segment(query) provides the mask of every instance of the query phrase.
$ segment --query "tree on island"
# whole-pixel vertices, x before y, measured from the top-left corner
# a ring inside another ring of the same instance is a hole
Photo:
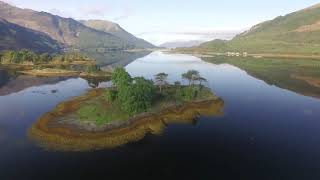
[[[114,71],[112,75],[112,83],[117,87],[121,88],[121,86],[128,86],[132,80],[131,76],[128,74],[124,68],[117,67]]]
[[[108,95],[111,99],[117,100],[123,110],[128,113],[134,114],[147,111],[150,106],[151,106],[153,98],[155,94],[155,88],[153,82],[149,80],[147,80],[142,77],[133,78],[128,74],[124,68],[116,68],[112,76],[112,81],[116,88],[117,93],[109,92]],[[116,98],[112,97],[116,94]]]
[[[199,75],[196,79],[196,81],[199,81],[199,84],[201,87],[203,82],[208,82],[206,81],[208,80],[203,77]]]
[[[158,96],[154,82],[141,77],[132,78],[129,74],[124,68],[116,68],[113,73],[112,80],[114,87],[113,89],[108,89],[105,96],[108,101],[114,102],[120,106],[123,111],[131,115],[137,114],[143,112],[147,112],[151,108],[152,104]],[[181,86],[181,82],[176,82],[170,91],[167,91],[162,98],[166,99],[166,98],[170,99],[171,97],[166,94],[174,92],[173,97],[183,101],[191,101],[198,97],[201,90],[198,85],[194,85],[196,81],[199,81],[201,88],[202,86],[202,82],[206,81],[205,78],[201,77],[199,71],[191,70],[181,76],[189,81],[189,86]],[[162,86],[166,84],[166,80],[169,75],[164,73],[160,73],[156,75],[156,82],[160,88],[160,93],[163,91]]]
[[[155,76],[155,81],[156,85],[158,85],[160,89],[160,94],[162,91],[162,87],[166,85],[167,84],[168,84],[167,80],[168,74],[164,73],[160,73],[156,75]]]
[[[155,94],[155,87],[152,81],[144,79],[143,77],[136,77],[138,78],[134,78],[132,83],[127,90],[126,95],[123,99],[124,100],[122,105],[123,105],[124,110],[133,114],[139,113],[141,112],[145,112],[151,107],[153,98]]]
[[[200,75],[200,73],[198,71],[194,70],[189,70],[189,71],[183,74],[182,73],[182,78],[187,80],[189,82],[189,86],[194,85],[194,83],[196,80]]]

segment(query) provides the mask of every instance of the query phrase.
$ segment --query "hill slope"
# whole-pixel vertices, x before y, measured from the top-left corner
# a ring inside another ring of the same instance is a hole
[[[33,30],[45,33],[53,39],[61,43],[66,47],[78,48],[83,50],[88,49],[96,48],[117,49],[128,49],[135,48],[135,44],[118,37],[110,33],[105,32],[101,31],[88,27],[77,21],[73,19],[69,18],[65,18],[48,13],[44,12],[39,12],[28,9],[23,9],[12,6],[6,3],[0,1],[0,18],[5,19],[10,22]]]
[[[33,51],[42,53],[47,52],[56,52],[60,50],[58,42],[54,40],[48,36],[42,33],[29,29],[20,26],[15,24],[10,23],[5,20],[0,18],[0,50],[15,50],[28,49]]]
[[[148,42],[142,39],[136,37],[125,30],[119,25],[115,23],[109,21],[103,20],[86,20],[88,21],[81,20],[80,22],[87,26],[97,30],[112,34],[113,35],[131,43],[137,48],[154,48],[155,46]]]
[[[225,41],[217,40],[205,43],[198,47],[198,50],[219,52],[236,51],[246,51],[250,53],[277,53],[300,54],[320,54],[320,4],[283,16],[278,17],[273,20],[264,22],[253,27],[250,30],[238,35],[230,41]]]

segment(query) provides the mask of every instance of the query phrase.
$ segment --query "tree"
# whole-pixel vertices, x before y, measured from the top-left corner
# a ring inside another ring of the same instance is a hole
[[[162,86],[166,85],[167,84],[168,84],[167,80],[168,74],[164,73],[160,73],[156,75],[155,76],[155,81],[156,85],[158,85],[160,89],[160,94],[162,91]]]
[[[130,77],[129,72],[128,74],[124,68],[122,68],[119,67],[115,69],[112,75],[112,83],[119,88],[121,88],[125,86],[128,86],[132,80],[131,75]]]
[[[137,77],[139,78],[134,78],[131,85],[121,88],[118,92],[118,99],[121,104],[122,109],[127,112],[131,114],[134,114],[143,112],[147,111],[150,107],[155,93],[155,88],[153,82],[149,80],[147,80],[141,77]]]
[[[175,81],[174,84],[176,87],[180,87],[181,86],[181,82],[179,81]]]
[[[199,76],[196,78],[197,82],[198,80],[201,87],[203,82],[208,82],[206,81],[208,80],[203,77],[199,75]]]
[[[194,84],[194,82],[197,78],[198,76],[199,78],[200,74],[198,71],[194,70],[189,70],[189,71],[183,74],[182,73],[182,78],[188,80],[189,84],[189,86]]]
[[[116,88],[116,98],[117,102],[121,105],[122,110],[132,115],[138,113],[147,111],[150,106],[151,106],[153,98],[155,94],[155,87],[153,82],[149,80],[147,80],[142,77],[133,78],[128,74],[124,68],[116,68],[113,73],[112,77],[112,81],[114,85]]]
[[[41,54],[39,57],[39,60],[38,60],[40,63],[49,62],[53,59],[52,58],[48,53],[43,53],[45,54]]]

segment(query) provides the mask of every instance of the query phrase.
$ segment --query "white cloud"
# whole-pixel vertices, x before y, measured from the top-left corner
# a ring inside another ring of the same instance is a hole
[[[188,41],[193,40],[204,41],[208,41],[216,39],[220,39],[229,40],[233,38],[233,37],[241,32],[245,31],[243,30],[225,30],[204,29],[200,30],[179,31],[166,32],[156,31],[149,32],[145,32],[137,34],[136,35],[147,40],[156,44],[157,45],[167,42],[176,41]]]
[[[80,8],[80,12],[84,15],[90,17],[90,16],[99,17],[103,17],[109,13],[110,12],[110,8],[106,5],[102,4],[98,5],[85,6]]]
[[[73,16],[69,13],[65,11],[62,11],[56,8],[53,8],[49,10],[49,13],[63,17],[71,17]]]
[[[119,13],[115,18],[114,16],[113,21],[119,21],[127,19],[131,16],[134,15],[135,12],[134,11],[131,7],[127,6],[122,7],[119,11]]]

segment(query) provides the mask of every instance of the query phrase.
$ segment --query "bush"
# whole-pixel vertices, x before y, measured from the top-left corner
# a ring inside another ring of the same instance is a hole
[[[107,91],[106,89],[105,96],[106,100],[109,101],[114,102],[117,98],[117,93],[118,95],[117,91],[108,89]]]
[[[176,96],[182,100],[185,101],[189,101],[193,100],[197,97],[198,93],[198,89],[194,87],[190,87],[192,86],[188,87],[180,88],[176,89]]]
[[[92,66],[87,66],[86,68],[86,72],[91,73],[95,73],[99,71],[99,67],[95,65],[90,65]]]
[[[112,76],[112,83],[120,89],[123,88],[120,86],[127,86],[131,83],[132,79],[130,75],[128,74],[124,68],[116,68],[113,73]]]
[[[151,106],[153,98],[155,94],[155,87],[152,81],[147,80],[141,77],[137,78],[135,78],[133,82],[128,86],[120,87],[118,95],[118,99],[121,105],[123,110],[131,114],[134,114],[147,111]]]

